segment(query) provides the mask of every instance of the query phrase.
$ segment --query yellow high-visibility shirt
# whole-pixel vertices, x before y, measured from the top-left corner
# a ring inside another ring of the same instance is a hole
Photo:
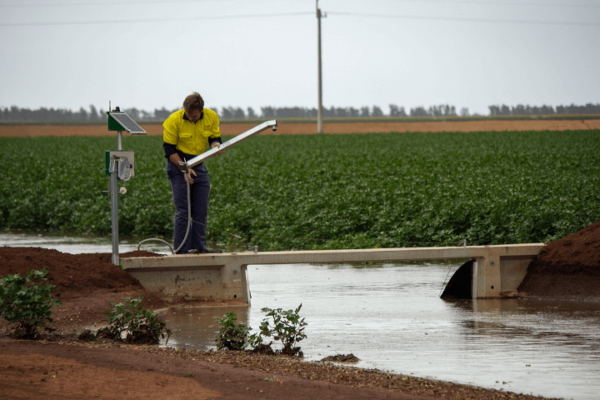
[[[205,107],[203,110],[203,117],[195,123],[188,120],[183,109],[173,113],[167,118],[163,124],[164,129],[163,136],[164,142],[169,144],[176,145],[176,148],[184,153],[192,155],[199,155],[205,152],[208,145],[209,139],[213,139],[220,138],[219,118],[216,112]]]

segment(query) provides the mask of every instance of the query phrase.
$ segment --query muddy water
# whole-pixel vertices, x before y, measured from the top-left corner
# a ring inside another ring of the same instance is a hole
[[[86,236],[66,236],[58,234],[53,235],[46,233],[42,234],[22,233],[8,233],[4,232],[0,234],[0,246],[21,247],[37,247],[57,250],[61,252],[73,254],[94,253],[112,253],[112,242],[110,237]],[[145,238],[125,238],[119,241],[119,252],[124,253],[137,250],[138,243]],[[162,254],[170,254],[169,246],[157,244],[149,243],[143,245],[142,250],[150,251]]]
[[[241,321],[257,329],[262,319],[261,307],[291,309],[303,304],[301,315],[306,317],[308,338],[301,343],[307,360],[315,360],[338,353],[352,353],[361,359],[359,366],[519,392],[578,399],[599,399],[600,389],[600,305],[534,301],[530,300],[490,300],[446,301],[439,299],[439,293],[448,273],[453,273],[460,265],[424,263],[416,265],[388,265],[377,267],[294,265],[249,266],[252,307],[177,309],[167,312],[164,316],[174,333],[168,346],[202,349],[214,348],[214,337],[218,328],[212,316],[221,316],[227,311],[234,311]],[[1,233],[0,245],[45,247],[74,254],[111,251],[110,239]],[[121,244],[121,252],[133,250],[139,240],[124,240]]]
[[[252,293],[252,306],[248,308],[176,309],[164,316],[175,333],[168,345],[198,349],[214,348],[214,337],[218,328],[212,316],[221,316],[227,311],[234,311],[240,321],[257,328],[262,320],[261,307],[291,309],[303,304],[301,315],[306,317],[308,338],[301,343],[307,360],[316,360],[338,353],[352,353],[361,359],[359,366],[519,392],[578,399],[599,399],[600,388],[600,305],[547,302],[528,300],[490,300],[446,301],[439,299],[439,293],[447,273],[458,269],[458,264],[422,264],[418,265],[388,265],[377,268],[358,268],[350,266],[282,265],[249,266],[249,276]]]

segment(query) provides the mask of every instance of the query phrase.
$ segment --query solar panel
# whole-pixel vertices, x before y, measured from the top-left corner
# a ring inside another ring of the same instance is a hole
[[[126,114],[123,112],[110,112],[109,115],[111,117],[126,130],[131,134],[146,134],[145,130],[142,128]]]

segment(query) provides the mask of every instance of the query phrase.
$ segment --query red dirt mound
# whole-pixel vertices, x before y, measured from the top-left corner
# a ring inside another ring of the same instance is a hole
[[[549,243],[544,248],[536,257],[529,266],[527,274],[518,291],[531,296],[558,298],[573,300],[600,300],[600,221],[575,233]]]
[[[39,270],[44,269],[48,271],[47,278],[50,283],[56,286],[54,290],[54,295],[63,299],[73,297],[84,297],[100,289],[122,289],[141,288],[139,281],[118,267],[112,264],[110,254],[88,254],[70,255],[53,250],[38,248],[21,248],[1,247],[0,252],[0,276],[15,274],[26,275],[29,270],[35,269]],[[154,256],[154,253],[142,252],[136,252],[129,254],[124,254],[120,257]]]
[[[48,271],[46,277],[49,283],[56,286],[52,293],[64,304],[53,309],[53,327],[65,329],[78,329],[82,326],[105,321],[103,313],[110,310],[110,301],[120,301],[126,296],[135,297],[144,296],[143,304],[145,308],[158,309],[168,307],[164,302],[148,292],[136,279],[111,262],[111,254],[83,254],[73,255],[42,248],[24,248],[0,247],[0,278],[10,274],[26,275],[28,271],[34,269],[39,270],[44,269]],[[138,251],[119,255],[123,257],[160,256],[153,253]],[[6,326],[6,321],[0,319],[0,328]]]

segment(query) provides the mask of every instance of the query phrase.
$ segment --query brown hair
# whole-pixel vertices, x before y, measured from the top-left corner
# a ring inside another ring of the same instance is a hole
[[[204,101],[200,94],[197,92],[193,92],[192,94],[186,97],[183,103],[183,106],[185,110],[193,111],[194,110],[201,110],[204,106]]]

